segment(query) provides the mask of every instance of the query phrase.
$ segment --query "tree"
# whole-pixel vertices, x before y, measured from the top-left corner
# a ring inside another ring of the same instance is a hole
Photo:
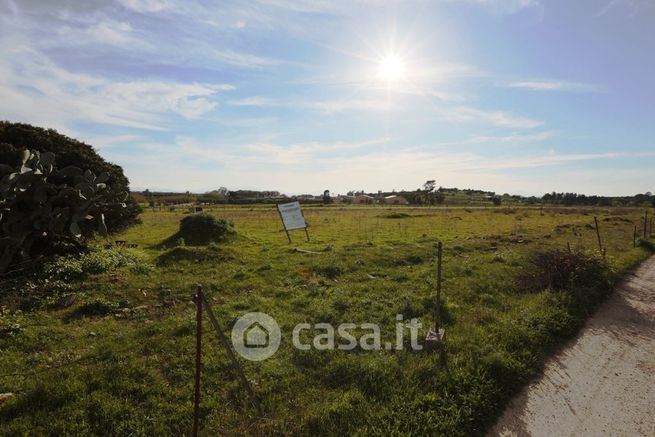
[[[417,190],[421,195],[422,199],[421,203],[432,205],[437,204],[441,204],[445,199],[442,188],[441,187],[435,191],[436,185],[436,180],[428,180],[423,184],[422,189]]]
[[[129,192],[129,181],[120,166],[107,162],[96,152],[92,146],[63,135],[52,129],[45,129],[25,124],[0,121],[0,163],[15,167],[21,165],[21,149],[27,149],[43,153],[50,152],[56,155],[59,168],[70,166],[86,169],[97,175],[107,173],[109,177],[106,183],[114,188],[116,193]],[[109,211],[105,215],[107,227],[109,232],[117,231],[131,224],[138,222],[138,216],[141,210],[137,203],[131,197],[124,201],[119,197],[107,200],[116,203],[125,203],[127,207]],[[56,175],[52,175],[53,183],[57,184],[65,182]]]
[[[332,203],[332,199],[330,195],[330,192],[327,188],[323,193],[323,202],[324,204],[328,204]]]
[[[492,199],[493,204],[496,206],[500,206],[502,203],[502,198],[499,196],[493,196]]]
[[[82,171],[79,167],[68,166],[59,170],[55,163],[55,155],[49,152],[41,153],[24,149],[21,153],[20,164],[13,168],[5,164],[0,166],[0,273],[4,272],[11,266],[17,263],[26,263],[38,259],[54,247],[56,243],[64,241],[79,246],[83,238],[92,235],[95,230],[103,235],[108,233],[104,216],[113,210],[124,208],[129,193],[116,191],[107,184],[110,177],[106,171],[96,176],[91,170]],[[118,203],[113,200],[118,198],[123,201]]]
[[[443,204],[445,200],[445,196],[444,193],[440,190],[438,191],[433,193],[433,198],[435,203],[438,204]]]

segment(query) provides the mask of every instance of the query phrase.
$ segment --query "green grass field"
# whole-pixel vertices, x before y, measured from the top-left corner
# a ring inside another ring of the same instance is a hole
[[[644,209],[508,208],[305,207],[311,241],[306,243],[303,231],[292,232],[293,244],[288,244],[274,206],[216,207],[209,212],[232,221],[239,235],[233,241],[204,247],[162,248],[161,243],[176,232],[184,211],[145,211],[141,223],[116,237],[139,245],[120,254],[102,249],[101,240],[84,265],[65,259],[48,266],[49,283],[36,279],[24,285],[4,280],[4,304],[0,318],[0,393],[15,393],[0,405],[0,435],[189,435],[192,427],[195,336],[195,309],[191,298],[197,283],[202,284],[226,333],[243,313],[262,310],[275,318],[282,328],[282,346],[272,358],[260,362],[240,361],[263,404],[262,416],[251,406],[210,326],[205,319],[201,433],[206,435],[389,434],[442,435],[481,435],[513,394],[539,370],[546,356],[574,333],[604,295],[588,289],[520,292],[516,279],[531,251],[555,248],[599,252],[593,216],[597,216],[613,280],[650,254],[644,247],[633,248],[633,226],[641,227]],[[437,240],[444,243],[443,315],[447,333],[445,365],[437,353],[422,351],[339,351],[296,350],[291,343],[291,332],[296,323],[378,323],[384,341],[393,340],[397,313],[423,322],[422,337],[433,322]],[[297,252],[296,248],[319,253]]]

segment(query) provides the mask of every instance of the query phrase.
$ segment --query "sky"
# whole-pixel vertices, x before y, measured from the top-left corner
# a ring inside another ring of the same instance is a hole
[[[431,178],[444,187],[474,188],[534,196],[553,191],[608,195],[628,195],[655,190],[655,0],[296,0],[203,1],[181,0],[0,0],[0,119],[52,128],[95,146],[103,157],[122,166],[135,189],[203,192],[218,188],[279,190],[288,194],[415,189]]]

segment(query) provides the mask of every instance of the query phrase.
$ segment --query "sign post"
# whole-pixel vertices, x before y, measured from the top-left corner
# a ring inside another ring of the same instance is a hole
[[[289,243],[292,242],[289,231],[299,229],[304,229],[308,242],[309,240],[309,236],[306,222],[302,210],[298,201],[292,202],[277,205],[277,209],[284,227]]]

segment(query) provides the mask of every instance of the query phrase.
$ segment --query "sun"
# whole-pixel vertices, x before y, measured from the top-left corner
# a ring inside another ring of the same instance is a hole
[[[405,61],[401,57],[391,54],[382,58],[378,66],[378,78],[386,82],[397,82],[406,79],[407,75],[407,69]]]

